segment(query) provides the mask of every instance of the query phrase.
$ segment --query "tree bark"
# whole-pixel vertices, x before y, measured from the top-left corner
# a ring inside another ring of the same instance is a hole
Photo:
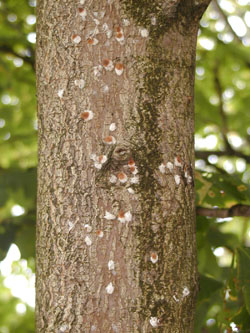
[[[39,142],[37,245],[37,333],[134,332],[192,332],[196,296],[198,287],[196,261],[194,183],[193,169],[194,165],[194,122],[193,99],[196,40],[199,18],[209,1],[131,1],[127,0],[73,1],[40,0],[38,4],[37,49],[37,70]]]

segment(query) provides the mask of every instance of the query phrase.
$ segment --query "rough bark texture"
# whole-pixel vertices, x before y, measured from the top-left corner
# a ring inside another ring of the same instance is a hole
[[[84,332],[118,332],[122,333],[143,332],[192,332],[195,301],[198,287],[196,265],[195,218],[193,172],[194,162],[193,137],[194,127],[193,94],[196,39],[199,18],[206,5],[196,7],[195,1],[131,1],[127,0],[71,1],[39,0],[38,5],[37,76],[38,80],[39,153],[38,219],[37,226],[37,333]]]

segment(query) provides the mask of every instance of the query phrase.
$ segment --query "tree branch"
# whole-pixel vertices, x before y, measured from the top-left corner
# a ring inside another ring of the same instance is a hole
[[[229,151],[228,150],[222,151],[215,151],[211,150],[199,151],[200,150],[195,151],[195,154],[196,158],[200,159],[204,159],[206,160],[211,155],[215,155],[219,157],[221,156],[238,157],[243,159],[248,163],[250,163],[250,156],[243,153],[239,151],[233,149]]]
[[[250,217],[250,206],[248,205],[244,205],[238,204],[236,205],[235,205],[230,208],[215,208],[197,207],[196,210],[196,214],[202,216],[207,216],[211,217],[224,218],[238,216],[246,217]]]
[[[227,117],[224,111],[223,104],[223,100],[222,96],[223,92],[222,86],[219,77],[219,63],[217,62],[214,68],[214,77],[215,89],[218,95],[219,99],[219,113],[221,118],[222,126],[221,126],[224,143],[227,151],[229,152],[233,151],[233,149],[228,141],[227,136],[228,131],[229,133],[227,121]]]
[[[208,159],[207,158],[206,163],[207,165],[211,167],[215,170],[221,174],[228,175],[228,172],[224,169],[215,164],[210,163]]]
[[[206,10],[211,1],[212,0],[193,0],[194,6],[194,10],[196,14],[199,18],[199,19],[201,18],[203,14]]]
[[[196,6],[204,6],[205,7],[206,6],[207,7],[210,3],[212,0],[195,0],[194,3]]]
[[[166,0],[163,6],[163,11],[166,16],[170,19],[175,18],[177,13],[179,12],[184,13],[189,16],[196,21],[200,20],[201,17],[207,8],[209,4],[212,0]]]
[[[33,57],[31,57],[23,56],[16,52],[8,45],[2,44],[4,45],[0,45],[0,52],[4,53],[8,53],[23,60],[25,62],[31,65],[34,70],[35,70],[35,63],[33,59]]]

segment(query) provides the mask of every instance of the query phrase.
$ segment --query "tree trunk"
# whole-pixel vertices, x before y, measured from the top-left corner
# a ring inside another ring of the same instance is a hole
[[[193,146],[194,122],[193,99],[196,39],[199,19],[209,1],[156,1],[103,0],[69,1],[39,0],[38,5],[37,71],[39,134],[39,157],[37,247],[37,333],[118,332],[122,333],[143,332],[192,332],[196,296],[198,287],[196,261],[194,189],[194,151]]]

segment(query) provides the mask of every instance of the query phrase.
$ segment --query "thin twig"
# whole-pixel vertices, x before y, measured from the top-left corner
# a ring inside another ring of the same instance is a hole
[[[216,151],[210,150],[198,151],[200,150],[195,151],[195,154],[196,158],[201,159],[207,160],[210,155],[215,155],[219,157],[227,156],[230,157],[238,157],[243,159],[248,163],[250,163],[250,156],[243,153],[242,152],[232,149],[229,151]]]
[[[201,207],[197,207],[196,210],[197,215],[204,216],[215,217],[220,218],[224,218],[238,216],[246,217],[250,217],[250,206],[248,205],[244,205],[239,204],[235,205],[230,208],[211,208]]]

